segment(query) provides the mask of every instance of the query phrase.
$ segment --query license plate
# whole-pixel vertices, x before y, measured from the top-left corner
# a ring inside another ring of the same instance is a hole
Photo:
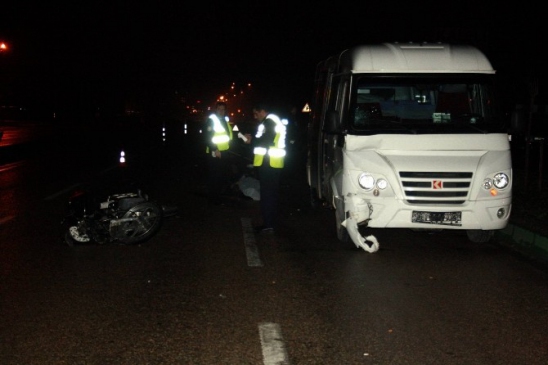
[[[412,223],[423,223],[445,225],[460,226],[462,225],[461,216],[461,212],[436,212],[416,211],[412,211]]]

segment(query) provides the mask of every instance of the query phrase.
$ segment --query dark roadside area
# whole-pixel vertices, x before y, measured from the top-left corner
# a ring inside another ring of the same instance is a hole
[[[527,146],[524,142],[519,140],[512,143],[513,175],[513,202],[510,223],[506,229],[497,232],[495,239],[511,249],[533,261],[548,266],[548,182],[546,178],[546,160],[543,155],[544,150],[543,139],[531,143]],[[114,126],[111,131],[107,133],[99,126],[91,125],[77,128],[65,123],[48,123],[28,124],[9,121],[0,121],[0,132],[5,131],[3,139],[8,135],[8,131],[20,128],[29,129],[29,134],[21,142],[14,145],[6,145],[6,139],[0,140],[0,166],[37,155],[46,149],[57,149],[70,148],[79,149],[95,143],[100,139],[107,145],[124,145],[123,140],[112,143],[111,139],[120,139],[122,135],[130,141],[132,145],[139,146],[138,138],[150,137],[151,129],[139,127],[127,129],[127,126]],[[104,151],[111,154],[115,151]],[[154,126],[154,131],[160,127]]]
[[[511,143],[513,170],[513,191],[512,210],[508,227],[497,233],[496,238],[511,249],[544,267],[548,266],[548,182],[546,178],[547,165],[545,155],[544,137],[539,137],[532,139],[528,142],[523,137],[514,139]]]

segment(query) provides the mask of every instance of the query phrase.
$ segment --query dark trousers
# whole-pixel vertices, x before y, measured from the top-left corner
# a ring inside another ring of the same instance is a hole
[[[277,220],[278,208],[279,192],[280,180],[282,169],[270,167],[268,161],[264,161],[262,166],[259,167],[260,193],[260,205],[263,221],[263,225],[266,227],[277,228]]]
[[[218,201],[221,195],[229,193],[230,189],[231,179],[232,161],[227,155],[227,153],[223,153],[222,158],[215,158],[208,155],[208,177],[207,181],[208,199],[212,202]]]

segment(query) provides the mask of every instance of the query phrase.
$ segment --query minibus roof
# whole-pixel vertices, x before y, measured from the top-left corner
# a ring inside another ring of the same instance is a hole
[[[482,52],[473,46],[465,45],[452,45],[444,43],[384,43],[376,45],[360,45],[343,51],[338,55],[338,72],[367,73],[475,73],[494,74],[495,72],[490,62]]]

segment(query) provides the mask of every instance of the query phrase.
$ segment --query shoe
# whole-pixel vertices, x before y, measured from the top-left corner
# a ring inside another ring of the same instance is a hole
[[[270,227],[263,226],[259,226],[254,229],[256,234],[267,235],[271,235],[275,233],[274,228]]]

